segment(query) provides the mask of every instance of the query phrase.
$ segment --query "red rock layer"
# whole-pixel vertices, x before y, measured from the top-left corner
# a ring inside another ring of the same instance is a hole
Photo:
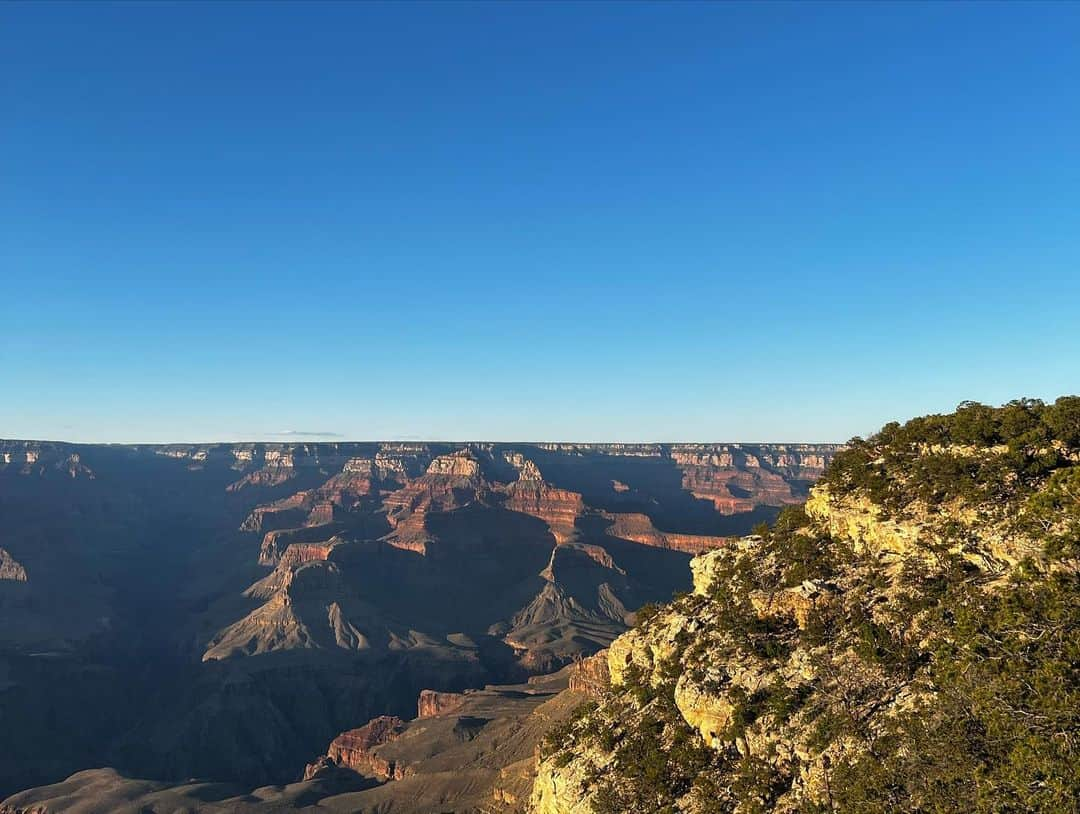
[[[275,528],[287,527],[291,525],[299,525],[306,515],[310,492],[305,491],[294,494],[269,504],[258,506],[252,511],[240,526],[241,531],[265,531]]]
[[[274,566],[278,564],[282,554],[289,545],[296,543],[322,542],[330,539],[341,526],[335,523],[322,525],[269,531],[264,536],[260,549],[259,564],[266,566]]]
[[[698,498],[711,501],[718,512],[729,514],[750,511],[760,505],[781,506],[801,502],[802,498],[794,493],[786,478],[809,481],[820,477],[831,455],[820,448],[806,445],[794,445],[763,449],[754,447],[755,453],[740,445],[716,447],[705,445],[682,445],[672,449],[671,457],[683,472],[683,488]]]
[[[569,690],[582,692],[592,698],[599,698],[610,685],[610,678],[607,659],[607,650],[602,650],[594,655],[584,658],[577,662],[571,670],[569,678]]]
[[[288,568],[295,568],[306,562],[327,560],[333,545],[329,541],[320,543],[294,543],[289,545],[280,557],[279,567],[283,569]]]
[[[778,506],[799,503],[802,499],[794,494],[789,483],[776,473],[760,470],[754,472],[727,470],[693,469],[684,472],[683,487],[697,498],[711,501],[718,512],[727,515],[751,511],[759,505]]]
[[[429,718],[455,710],[463,705],[468,696],[464,693],[439,692],[432,690],[422,690],[418,698],[417,718]]]
[[[508,499],[505,504],[505,508],[539,518],[548,524],[557,543],[561,545],[569,541],[575,535],[575,521],[585,512],[585,505],[581,494],[567,490],[556,488],[540,480],[518,480],[507,487]]]
[[[289,480],[297,473],[293,463],[292,455],[272,455],[269,451],[261,468],[248,473],[225,488],[230,492],[236,492],[250,486],[259,487],[269,487],[276,486]]]
[[[327,757],[337,765],[365,775],[377,777],[381,779],[401,779],[407,775],[406,767],[400,766],[373,753],[374,748],[397,739],[404,730],[404,723],[400,718],[389,716],[379,716],[362,727],[344,732],[332,741],[327,751]]]
[[[728,540],[723,537],[669,533],[660,531],[654,527],[650,518],[644,514],[632,513],[607,514],[613,522],[606,530],[609,535],[655,547],[671,549],[693,554],[699,554],[723,546]]]
[[[343,471],[327,480],[324,484],[315,489],[301,491],[271,503],[258,506],[248,516],[240,528],[245,531],[265,531],[299,525],[319,525],[335,521],[337,509],[347,512],[353,510],[364,498],[375,490],[372,460],[362,458],[354,458],[346,461]]]
[[[330,523],[335,519],[335,503],[328,501],[323,501],[315,505],[310,512],[306,520],[306,524],[322,525]]]
[[[480,476],[479,464],[467,450],[454,454],[435,458],[424,475],[400,489],[387,495],[383,501],[387,521],[393,530],[386,538],[388,543],[397,547],[425,553],[428,536],[425,529],[427,514],[452,511],[473,502],[486,487]]]

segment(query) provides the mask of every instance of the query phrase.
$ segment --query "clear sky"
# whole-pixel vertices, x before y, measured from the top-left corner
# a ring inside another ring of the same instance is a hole
[[[993,402],[1080,392],[1080,4],[482,3],[76,3],[0,3],[0,437],[127,441],[281,438],[283,433],[321,433],[353,438],[644,440],[843,440],[897,418],[950,409],[965,398]]]

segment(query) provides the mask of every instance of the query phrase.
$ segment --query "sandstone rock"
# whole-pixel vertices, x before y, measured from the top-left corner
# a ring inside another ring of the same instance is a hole
[[[645,545],[681,551],[694,554],[699,554],[723,546],[728,540],[723,537],[661,532],[653,526],[651,519],[647,515],[636,513],[618,513],[607,515],[612,521],[606,532],[611,536],[632,541]]]
[[[835,591],[831,588],[814,581],[807,580],[797,586],[770,592],[756,591],[750,593],[751,603],[760,616],[784,616],[794,619],[799,629],[805,629],[812,611],[824,609],[832,603]]]
[[[281,529],[267,532],[264,536],[260,549],[259,564],[266,566],[276,566],[280,560],[281,555],[288,546],[294,543],[311,543],[327,541],[341,528],[340,524],[333,523],[328,525],[302,527],[290,529]]]
[[[405,724],[401,719],[393,716],[380,716],[370,721],[362,727],[344,732],[334,739],[328,748],[326,757],[336,765],[364,775],[376,777],[380,779],[400,779],[406,775],[406,768],[379,757],[373,753],[374,748],[397,739],[404,730]]]
[[[532,462],[527,460],[522,463],[520,479],[506,487],[508,497],[505,508],[540,518],[548,524],[557,544],[563,545],[576,537],[575,523],[585,510],[585,505],[581,495],[572,491],[556,488],[543,481],[538,470]]]
[[[728,514],[749,511],[758,506],[782,506],[802,502],[804,492],[796,492],[794,485],[807,483],[820,477],[836,448],[829,445],[791,445],[753,446],[737,444],[725,445],[701,445],[685,444],[672,446],[671,456],[683,472],[683,487],[696,497],[711,501],[718,512]]]
[[[684,673],[675,685],[674,701],[682,716],[691,727],[699,731],[706,744],[714,748],[720,748],[724,743],[723,734],[730,723],[734,708],[724,696],[718,693],[710,693]]]
[[[427,475],[449,475],[464,478],[478,478],[480,474],[479,462],[470,450],[466,449],[453,454],[436,457],[429,465],[427,469]]]
[[[810,517],[824,526],[833,537],[850,540],[857,552],[898,557],[913,551],[917,546],[921,530],[918,523],[901,523],[883,518],[880,508],[865,498],[834,499],[826,487],[822,486],[815,489],[805,504],[805,510]]]
[[[334,545],[333,540],[319,543],[294,543],[289,545],[281,556],[279,564],[280,568],[292,569],[298,567],[304,563],[314,561],[326,561]]]
[[[464,704],[468,697],[467,693],[440,692],[426,689],[419,694],[417,706],[417,717],[421,719],[448,713],[459,708]]]
[[[678,652],[678,641],[680,634],[692,620],[677,611],[663,614],[651,622],[648,631],[639,627],[631,629],[614,640],[607,650],[607,662],[610,682],[614,687],[623,684],[627,669],[633,666],[643,671],[648,681],[654,685],[661,682],[655,670]]]
[[[541,761],[538,766],[537,773],[530,799],[530,811],[534,814],[592,814],[592,795],[587,791],[585,761],[575,761],[566,766],[559,767],[550,761]]]
[[[569,690],[581,692],[593,698],[597,698],[610,686],[611,680],[608,664],[607,651],[603,650],[593,655],[582,659],[575,664],[570,674],[569,681]]]

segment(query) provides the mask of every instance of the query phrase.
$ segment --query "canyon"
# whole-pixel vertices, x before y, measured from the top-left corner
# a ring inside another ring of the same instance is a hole
[[[133,798],[226,800],[272,784],[276,792],[260,792],[270,806],[349,793],[377,799],[381,782],[430,784],[430,754],[495,737],[499,727],[531,732],[518,751],[479,760],[466,795],[522,802],[528,785],[501,758],[530,759],[541,728],[531,717],[544,707],[548,723],[569,710],[554,698],[590,685],[584,665],[632,625],[637,609],[690,588],[690,556],[714,550],[805,497],[838,448],[829,444],[543,444],[382,442],[105,445],[0,440],[0,754],[0,799],[30,787],[64,783]],[[439,733],[446,722],[437,747],[416,733]]]

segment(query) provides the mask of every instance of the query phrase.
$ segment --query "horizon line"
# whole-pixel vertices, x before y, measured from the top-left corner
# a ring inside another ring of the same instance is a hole
[[[734,444],[749,445],[793,445],[838,446],[845,445],[849,441],[804,441],[796,440],[774,441],[748,440],[696,440],[666,441],[644,440],[629,441],[609,440],[531,440],[437,439],[415,438],[350,439],[329,437],[325,438],[311,438],[197,441],[75,441],[63,439],[31,438],[0,438],[0,444],[11,443],[34,443],[88,446],[221,446],[252,444],[274,444],[281,445],[313,443],[324,444],[418,444],[469,445],[489,444],[496,445],[539,445],[543,444],[607,446],[617,445],[628,446],[667,446],[693,444],[718,445]]]

